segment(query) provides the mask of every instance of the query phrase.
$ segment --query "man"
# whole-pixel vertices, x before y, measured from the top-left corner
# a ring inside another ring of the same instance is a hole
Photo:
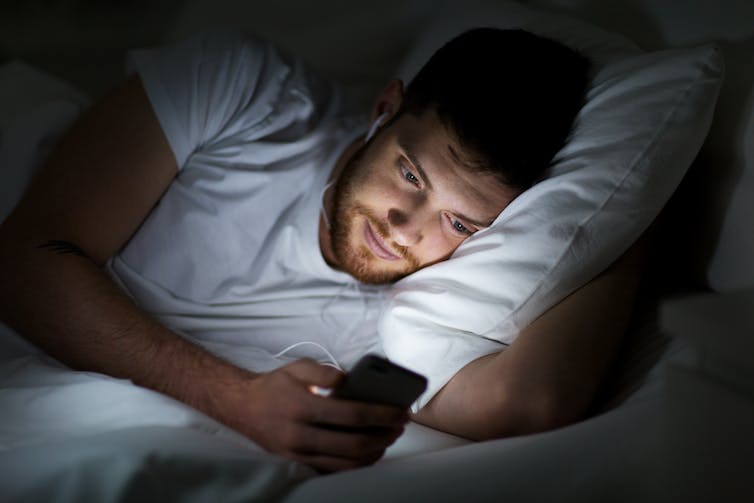
[[[390,406],[341,401],[311,394],[310,386],[333,387],[343,373],[305,358],[268,370],[233,359],[249,347],[262,347],[270,353],[297,340],[341,350],[349,362],[375,342],[358,329],[371,324],[383,285],[450,256],[466,237],[489,224],[515,196],[535,181],[566,137],[586,84],[586,62],[572,51],[524,32],[483,29],[470,32],[444,47],[405,90],[399,81],[391,81],[378,96],[372,109],[373,132],[365,138],[359,125],[343,114],[328,87],[299,64],[264,43],[246,37],[218,35],[194,39],[178,47],[135,54],[136,73],[75,124],[0,232],[1,318],[43,349],[71,367],[121,377],[179,399],[243,433],[264,448],[327,472],[373,463],[401,433],[408,413]],[[415,418],[427,424],[476,439],[537,430],[568,422],[582,413],[617,338],[594,337],[594,331],[623,322],[620,314],[597,316],[587,330],[565,329],[545,315],[533,328],[548,333],[538,338],[525,336],[502,354],[483,357],[463,369]],[[616,288],[612,282],[598,279],[586,293],[558,307],[567,314]],[[566,379],[554,378],[563,367],[557,356],[589,346],[585,362]],[[544,399],[555,395],[568,397],[567,406]],[[324,312],[336,322],[318,326]],[[558,386],[568,383],[567,396]]]

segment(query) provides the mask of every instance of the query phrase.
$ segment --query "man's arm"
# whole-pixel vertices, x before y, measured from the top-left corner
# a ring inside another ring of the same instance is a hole
[[[128,240],[161,197],[177,173],[177,164],[138,76],[132,76],[110,96],[87,113],[64,138],[11,216],[0,227],[0,318],[45,351],[72,367],[129,379],[191,405],[242,432],[267,449],[324,470],[350,468],[375,461],[400,432],[408,416],[397,408],[344,402],[315,396],[307,390],[310,384],[331,388],[341,377],[336,370],[303,360],[262,376],[237,368],[179,337],[148,316],[124,295],[101,268]],[[321,424],[384,427],[382,435],[344,433],[322,428]]]
[[[461,369],[413,419],[428,426],[472,439],[481,440],[543,431],[565,425],[584,418],[607,368],[615,355],[628,325],[643,263],[643,238],[603,273],[549,310],[522,331],[512,345],[503,351],[477,359]]]

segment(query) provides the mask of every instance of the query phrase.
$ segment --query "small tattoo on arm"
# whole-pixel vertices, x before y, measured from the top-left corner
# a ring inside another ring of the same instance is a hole
[[[78,246],[72,243],[62,240],[50,240],[38,246],[38,248],[48,250],[60,254],[71,254],[88,258],[85,252]]]

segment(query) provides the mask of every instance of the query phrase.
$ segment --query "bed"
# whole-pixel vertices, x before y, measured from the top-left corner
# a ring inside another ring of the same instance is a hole
[[[661,145],[679,168],[653,181],[651,194],[640,199],[634,225],[624,224],[618,240],[599,241],[606,252],[589,261],[564,262],[563,269],[535,299],[495,325],[503,337],[587,280],[623,251],[650,223],[656,237],[629,335],[589,419],[547,433],[475,443],[412,423],[381,461],[368,468],[322,476],[305,467],[268,454],[224,426],[168,398],[114,378],[68,370],[0,325],[0,501],[460,501],[752,501],[754,489],[749,473],[754,454],[754,244],[754,70],[754,4],[746,1],[619,0],[599,3],[576,0],[445,2],[256,2],[191,0],[148,7],[142,3],[106,7],[89,3],[8,7],[1,48],[5,60],[0,68],[0,204],[3,219],[58,135],[90,102],[121,78],[124,49],[175,41],[197,30],[221,27],[254,31],[301,55],[327,76],[342,83],[354,107],[364,106],[387,77],[411,74],[421,52],[464,22],[503,24],[513,17],[558,31],[572,21],[605,30],[594,50],[598,57],[618,58],[625,37],[647,52],[707,47],[702,64],[697,52],[682,69],[713,77],[694,114],[680,117],[674,130],[687,133]],[[428,323],[424,317],[388,319],[391,328]],[[410,284],[393,297],[397,306],[414,294]],[[28,35],[46,29],[50,43]],[[658,164],[670,171],[670,160]]]

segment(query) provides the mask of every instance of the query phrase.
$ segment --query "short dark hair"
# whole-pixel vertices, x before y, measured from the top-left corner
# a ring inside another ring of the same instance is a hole
[[[434,109],[442,123],[452,131],[474,166],[479,170],[493,172],[505,185],[521,190],[530,187],[551,163],[553,157],[566,141],[575,116],[583,103],[588,81],[589,61],[582,55],[558,42],[518,29],[475,28],[459,35],[437,50],[407,87],[401,111],[418,115],[429,109]]]

